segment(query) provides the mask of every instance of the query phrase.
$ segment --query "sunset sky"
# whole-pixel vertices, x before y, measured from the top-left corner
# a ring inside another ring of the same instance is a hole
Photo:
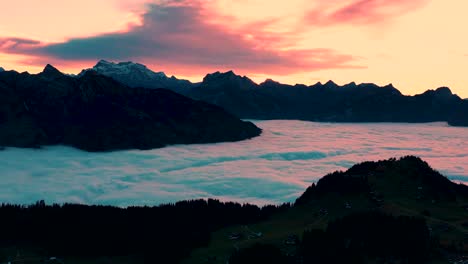
[[[463,98],[468,98],[468,1],[464,0],[276,0],[169,0],[165,1],[149,0],[18,0],[2,2],[0,13],[0,67],[33,73],[40,71],[48,62],[65,72],[77,73],[83,68],[90,68],[100,59],[115,61],[133,61],[145,64],[151,69],[199,82],[207,72],[234,70],[237,74],[246,75],[260,83],[268,78],[290,84],[301,83],[310,84],[332,80],[340,84],[355,82],[374,82],[380,85],[391,83],[405,94],[414,94],[442,86],[448,86]]]

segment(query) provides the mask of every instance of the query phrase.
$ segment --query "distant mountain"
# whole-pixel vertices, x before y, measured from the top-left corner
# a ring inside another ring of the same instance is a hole
[[[4,69],[4,68],[0,67],[0,72],[6,71]]]
[[[0,73],[0,146],[27,147],[61,144],[73,146],[88,151],[101,151],[125,149],[147,149],[161,147],[171,144],[203,143],[240,140],[258,136],[262,131],[251,123],[242,121],[218,107],[207,103],[195,101],[165,89],[130,88],[110,78],[91,71],[85,72],[78,77],[72,77],[63,74],[51,65],[47,65],[41,73],[34,75],[12,71]]]
[[[451,92],[449,88],[444,87],[413,96],[404,96],[391,84],[381,87],[371,83],[356,84],[354,82],[341,86],[329,80],[326,84],[319,83],[309,86],[301,84],[291,85],[282,84],[269,79],[259,85],[247,77],[237,75],[231,71],[223,73],[217,72],[207,75],[201,83],[192,84],[178,80],[165,86],[155,77],[150,77],[161,73],[154,73],[142,65],[131,63],[123,63],[115,64],[101,61],[95,68],[100,73],[123,82],[132,87],[140,86],[149,88],[164,87],[194,99],[217,105],[240,118],[247,119],[295,119],[311,121],[334,122],[428,122],[443,121],[455,126],[468,126],[468,100],[463,100]],[[114,65],[126,68],[125,65],[140,65],[131,67],[139,70],[132,71],[128,70],[111,71],[98,69],[118,67]],[[139,71],[152,73],[143,74]]]
[[[80,76],[89,71],[94,71],[100,74],[110,77],[131,87],[159,88],[163,88],[176,90],[180,88],[184,88],[192,86],[192,83],[186,80],[180,80],[174,77],[167,77],[164,72],[156,72],[152,71],[142,64],[130,62],[121,62],[117,63],[109,62],[105,60],[101,60],[92,68],[83,70],[78,76]]]
[[[454,125],[462,124],[459,121],[468,120],[468,112],[463,111],[463,105],[467,104],[457,96],[452,94],[448,88],[440,88],[434,91],[430,90],[423,94],[414,96],[404,96],[395,88],[391,85],[380,87],[374,84],[358,84],[352,83],[340,86],[331,81],[324,84],[318,83],[312,86],[300,85],[287,85],[268,80],[258,85],[246,77],[238,76],[231,72],[207,75],[200,85],[191,89],[186,95],[192,98],[212,103],[221,106],[230,112],[241,118],[256,119],[296,119],[312,121],[339,122],[424,122],[447,121]],[[453,119],[458,113],[463,113],[459,120]]]
[[[257,84],[247,77],[237,76],[234,72],[230,71],[225,73],[216,72],[212,74],[208,74],[199,85],[191,88],[184,92],[185,95],[194,99],[212,103],[222,107],[231,113],[241,118],[252,119],[268,119],[281,118],[281,110],[280,106],[282,99],[275,96],[270,92],[265,89],[261,89]]]

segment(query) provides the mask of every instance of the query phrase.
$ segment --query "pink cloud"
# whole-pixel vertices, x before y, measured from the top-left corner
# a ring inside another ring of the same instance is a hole
[[[203,1],[193,1],[173,0],[149,5],[148,10],[142,16],[142,25],[132,25],[126,32],[104,34],[92,37],[71,39],[61,43],[43,43],[33,40],[8,38],[0,39],[0,51],[4,52],[34,56],[39,61],[95,61],[99,59],[120,60],[134,60],[153,65],[162,65],[174,68],[180,67],[194,70],[207,68],[232,69],[248,71],[252,73],[273,74],[286,74],[326,69],[347,68],[361,67],[356,63],[359,59],[351,55],[324,48],[298,49],[291,48],[290,38],[295,36],[274,34],[266,31],[270,21],[262,21],[237,29],[232,29],[214,22],[217,15],[207,8]]]
[[[31,47],[35,47],[41,43],[39,41],[26,39],[20,38],[0,38],[0,50],[10,51],[19,50],[23,50],[27,49]]]
[[[335,2],[331,1],[325,4],[321,4],[307,13],[306,20],[309,24],[320,26],[326,26],[340,24],[374,24],[388,21],[402,15],[420,8],[426,4],[431,0],[413,0],[409,1],[405,0],[347,0],[343,5],[339,5]]]

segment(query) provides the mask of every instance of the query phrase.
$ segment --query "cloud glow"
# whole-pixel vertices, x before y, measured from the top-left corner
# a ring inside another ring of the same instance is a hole
[[[292,0],[288,1],[254,0],[190,0],[146,0],[60,1],[56,0],[38,1],[20,0],[3,4],[0,19],[0,55],[3,68],[36,72],[48,62],[67,72],[77,73],[83,68],[89,68],[99,59],[136,61],[147,65],[156,71],[162,71],[198,82],[208,72],[233,70],[243,75],[251,76],[260,83],[265,77],[291,84],[300,83],[311,84],[317,81],[325,82],[331,79],[340,84],[355,82],[373,82],[383,86],[391,82],[405,94],[415,94],[442,86],[448,86],[461,97],[468,98],[468,76],[462,71],[468,67],[467,55],[468,39],[464,33],[468,18],[463,10],[468,10],[468,1],[449,2],[430,0],[403,1],[399,0]]]

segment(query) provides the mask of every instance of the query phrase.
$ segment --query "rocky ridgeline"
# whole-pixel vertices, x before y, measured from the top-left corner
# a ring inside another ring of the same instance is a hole
[[[113,78],[131,87],[162,88],[167,88],[191,98],[217,105],[240,118],[247,119],[297,119],[311,121],[338,122],[410,122],[414,123],[443,121],[455,126],[468,126],[468,101],[461,98],[451,92],[449,88],[443,87],[413,96],[404,96],[391,84],[381,87],[371,83],[357,84],[353,82],[342,86],[330,81],[324,84],[318,83],[310,86],[301,84],[293,85],[282,84],[269,79],[259,85],[247,77],[236,75],[232,70],[224,73],[218,72],[207,75],[201,83],[193,83],[173,77],[169,78],[162,72],[153,72],[145,66],[137,63],[127,62],[116,63],[101,61],[92,68],[88,69]]]

